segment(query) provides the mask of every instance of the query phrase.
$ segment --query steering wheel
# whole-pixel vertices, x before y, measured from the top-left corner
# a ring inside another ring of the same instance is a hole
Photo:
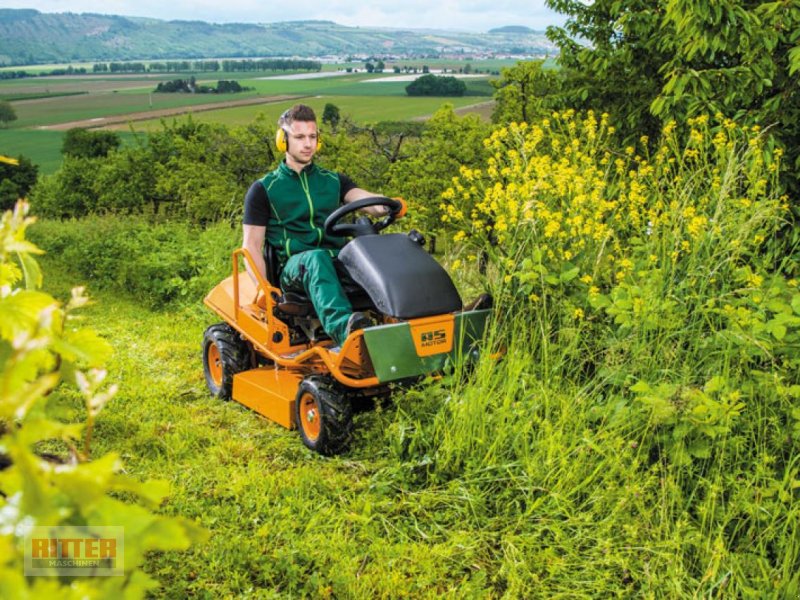
[[[384,229],[396,221],[403,207],[401,202],[391,198],[380,196],[373,196],[347,203],[340,207],[328,216],[324,224],[325,233],[329,235],[357,237],[363,235],[375,234]],[[389,214],[376,222],[372,222],[368,217],[360,217],[356,223],[339,223],[341,219],[351,213],[369,206],[385,206],[389,208]]]

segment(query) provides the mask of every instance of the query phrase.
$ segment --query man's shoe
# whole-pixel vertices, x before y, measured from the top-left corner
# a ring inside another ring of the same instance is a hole
[[[358,311],[353,313],[349,318],[346,327],[346,336],[348,337],[355,331],[373,326],[374,322],[367,315]]]

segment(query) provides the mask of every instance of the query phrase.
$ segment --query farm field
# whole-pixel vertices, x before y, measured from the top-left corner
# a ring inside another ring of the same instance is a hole
[[[457,109],[465,110],[481,102],[481,98],[469,97],[448,99],[436,98],[422,98],[388,97],[376,102],[373,96],[317,96],[303,98],[302,102],[309,105],[320,115],[328,102],[338,106],[342,115],[351,117],[355,122],[364,123],[385,120],[405,120],[425,117],[433,113],[445,102],[449,102]],[[295,103],[295,100],[218,109],[192,113],[192,119],[199,122],[219,123],[231,126],[247,125],[261,114],[265,115],[268,122],[276,121],[280,114]],[[130,127],[126,124],[113,125],[106,128],[121,131],[129,131],[131,127],[137,131],[147,131],[156,130],[161,127],[161,118],[133,123]]]
[[[405,92],[406,81],[391,81],[395,73],[371,74],[364,72],[343,74],[339,71],[323,77],[285,79],[286,73],[261,72],[245,73],[195,73],[198,83],[212,84],[221,79],[234,79],[253,90],[237,94],[199,95],[152,93],[158,81],[190,77],[191,73],[96,75],[78,75],[0,81],[0,98],[11,99],[17,118],[8,128],[0,130],[0,151],[10,155],[24,154],[40,166],[40,173],[52,173],[59,166],[62,134],[52,131],[43,133],[42,128],[63,130],[75,126],[87,127],[106,126],[119,132],[148,131],[160,127],[161,118],[176,118],[176,114],[193,112],[198,120],[233,125],[246,124],[263,112],[271,121],[294,102],[286,97],[305,97],[310,105],[321,112],[327,102],[335,104],[355,122],[368,122],[425,118],[447,101],[462,112],[491,98],[492,89],[487,77],[465,79],[467,95],[460,98],[409,98]],[[227,105],[250,101],[253,105],[232,107]],[[424,61],[436,68],[449,65],[446,61],[434,66],[434,61]],[[14,101],[14,97],[45,96]],[[209,104],[219,104],[219,109],[210,109]]]

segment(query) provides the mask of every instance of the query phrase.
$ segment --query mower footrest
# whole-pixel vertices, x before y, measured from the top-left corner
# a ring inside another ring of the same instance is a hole
[[[287,428],[293,428],[294,403],[299,385],[303,378],[302,374],[268,366],[246,371],[236,374],[233,379],[233,387],[232,398],[271,420]]]

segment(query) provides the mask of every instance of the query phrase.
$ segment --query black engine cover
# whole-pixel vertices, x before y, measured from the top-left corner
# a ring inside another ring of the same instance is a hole
[[[396,318],[409,319],[443,314],[461,310],[462,302],[457,290],[448,274],[422,247],[403,234],[360,236],[350,241],[340,252],[338,257],[353,280],[363,287],[379,311]]]

